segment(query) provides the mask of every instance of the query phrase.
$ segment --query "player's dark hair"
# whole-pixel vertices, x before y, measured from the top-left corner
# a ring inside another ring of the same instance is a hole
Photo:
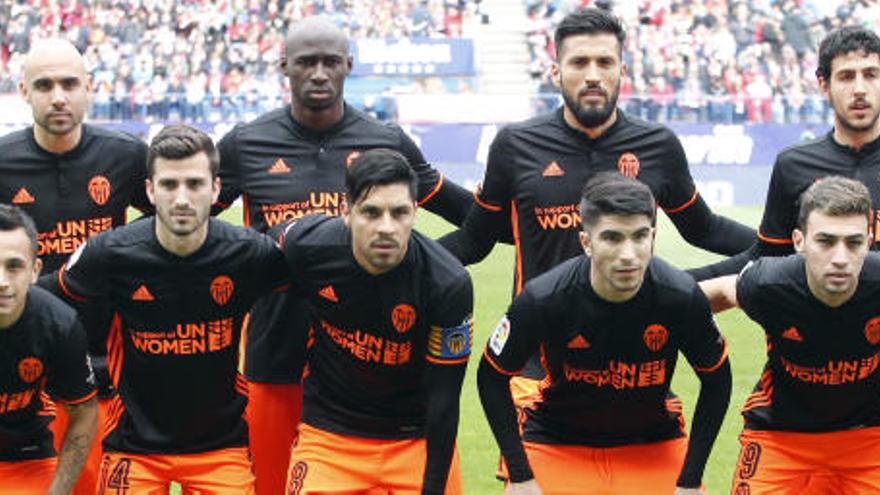
[[[802,232],[806,232],[807,221],[811,212],[818,211],[825,215],[834,217],[857,216],[864,216],[868,219],[869,229],[871,224],[872,210],[871,194],[862,182],[841,176],[829,176],[815,182],[800,196],[800,207],[797,222],[797,226]]]
[[[817,77],[826,81],[830,81],[832,62],[836,57],[853,52],[862,51],[865,55],[876,54],[880,55],[880,38],[871,30],[856,26],[845,26],[829,33],[821,42],[819,48],[819,63],[816,72]]]
[[[23,229],[29,238],[34,257],[38,251],[37,232],[35,224],[32,218],[20,208],[12,205],[0,204],[0,231],[7,232],[19,229]]]
[[[147,161],[147,177],[152,178],[155,172],[155,162],[158,157],[170,160],[179,160],[191,157],[201,152],[205,153],[209,160],[209,167],[212,178],[216,178],[219,170],[219,154],[211,137],[199,129],[185,125],[169,125],[162,129],[152,140],[149,147]]]
[[[398,152],[390,149],[378,148],[364,152],[353,160],[346,171],[345,179],[349,204],[354,205],[365,197],[374,187],[399,183],[407,185],[412,199],[416,200],[416,177],[406,158]]]
[[[594,226],[603,215],[646,215],[653,226],[656,216],[656,202],[648,186],[637,180],[623,175],[617,172],[601,172],[589,179],[583,188],[580,206],[580,213],[584,229]]]
[[[621,52],[626,35],[622,24],[618,18],[609,11],[597,8],[582,8],[574,11],[565,16],[557,26],[554,36],[557,59],[560,54],[564,40],[569,37],[578,35],[613,34],[617,39]]]

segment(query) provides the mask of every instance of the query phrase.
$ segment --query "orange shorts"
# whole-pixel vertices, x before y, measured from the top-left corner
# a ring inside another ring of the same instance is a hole
[[[762,494],[785,495],[880,495],[880,426],[823,433],[808,433],[777,431],[744,430],[740,436],[741,452],[734,476],[732,495],[758,495]]]
[[[418,495],[421,491],[426,453],[425,439],[389,440],[346,436],[333,433],[300,423],[300,435],[291,453],[287,493],[293,495]],[[445,495],[461,495],[463,491],[457,448],[450,467]]]
[[[653,443],[604,448],[524,442],[526,453],[536,480],[544,493],[556,495],[577,495],[587,493],[591,495],[643,495],[647,493],[674,493],[687,448],[687,437]]]
[[[107,431],[105,423],[110,405],[113,400],[98,398],[98,431],[92,445],[78,481],[70,495],[95,495],[103,451],[102,446],[102,441]],[[63,406],[57,406],[56,419],[49,425],[53,432],[56,451],[61,452],[63,439],[69,422],[69,417]]]
[[[11,462],[0,462],[0,495],[45,495],[53,479],[57,463],[57,457],[50,458]]]
[[[182,495],[255,495],[254,480],[250,458],[246,448],[230,448],[194,454],[154,454],[144,455],[115,452],[105,452],[102,463],[97,495],[167,495],[170,482],[180,483]]]

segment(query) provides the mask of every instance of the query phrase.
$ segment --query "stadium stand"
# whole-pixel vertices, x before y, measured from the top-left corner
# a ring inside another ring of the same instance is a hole
[[[354,39],[473,39],[480,77],[431,77],[412,73],[350,78],[348,94],[351,102],[383,118],[395,119],[397,94],[466,93],[478,89],[488,93],[527,91],[534,95],[532,107],[536,113],[558,105],[558,96],[548,74],[554,55],[552,35],[556,22],[573,8],[592,5],[610,8],[624,20],[629,34],[624,55],[630,71],[621,88],[622,106],[631,113],[655,121],[742,123],[748,122],[827,123],[830,110],[820,95],[812,70],[817,64],[815,45],[830,29],[849,22],[880,28],[880,4],[863,0],[643,0],[636,2],[598,0],[203,0],[0,0],[0,25],[5,26],[0,39],[0,94],[15,92],[23,55],[34,37],[63,36],[77,44],[92,65],[95,92],[91,118],[101,121],[142,120],[228,121],[246,119],[287,102],[290,93],[276,66],[288,22],[319,13],[334,18]],[[518,11],[492,23],[493,30],[479,29],[489,21],[486,4],[511,6]],[[520,60],[515,49],[524,44],[527,54]]]

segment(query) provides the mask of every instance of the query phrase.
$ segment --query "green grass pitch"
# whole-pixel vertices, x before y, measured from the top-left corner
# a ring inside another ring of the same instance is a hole
[[[486,260],[470,268],[475,290],[475,325],[474,348],[461,398],[461,416],[458,441],[461,456],[465,493],[478,495],[503,493],[503,486],[494,477],[498,456],[498,450],[480,406],[475,381],[475,373],[481,352],[490,333],[510,302],[514,261],[512,247],[498,245]],[[704,483],[709,493],[714,495],[729,493],[732,475],[739,449],[737,436],[743,424],[738,410],[758,378],[765,356],[764,338],[761,330],[739,310],[733,310],[718,315],[718,323],[728,342],[733,374],[733,393],[726,419],[715,445],[704,476]],[[688,245],[677,233],[666,217],[661,215],[658,229],[656,254],[680,268],[698,266],[721,258]],[[692,413],[698,391],[698,382],[683,357],[679,362],[673,382],[673,389],[682,399],[688,419]],[[426,211],[420,211],[417,229],[435,238],[452,228],[448,223]],[[731,217],[751,226],[756,226],[760,220],[761,209],[755,208],[718,208],[715,212]],[[240,224],[241,209],[233,208],[222,215],[226,220]],[[172,495],[180,494],[175,486]]]

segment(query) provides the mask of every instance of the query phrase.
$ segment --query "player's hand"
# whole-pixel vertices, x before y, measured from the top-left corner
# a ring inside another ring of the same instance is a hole
[[[505,490],[505,495],[544,495],[536,481],[533,479],[524,482],[514,483],[509,483]]]
[[[677,487],[673,495],[706,495],[702,488],[689,488]]]

